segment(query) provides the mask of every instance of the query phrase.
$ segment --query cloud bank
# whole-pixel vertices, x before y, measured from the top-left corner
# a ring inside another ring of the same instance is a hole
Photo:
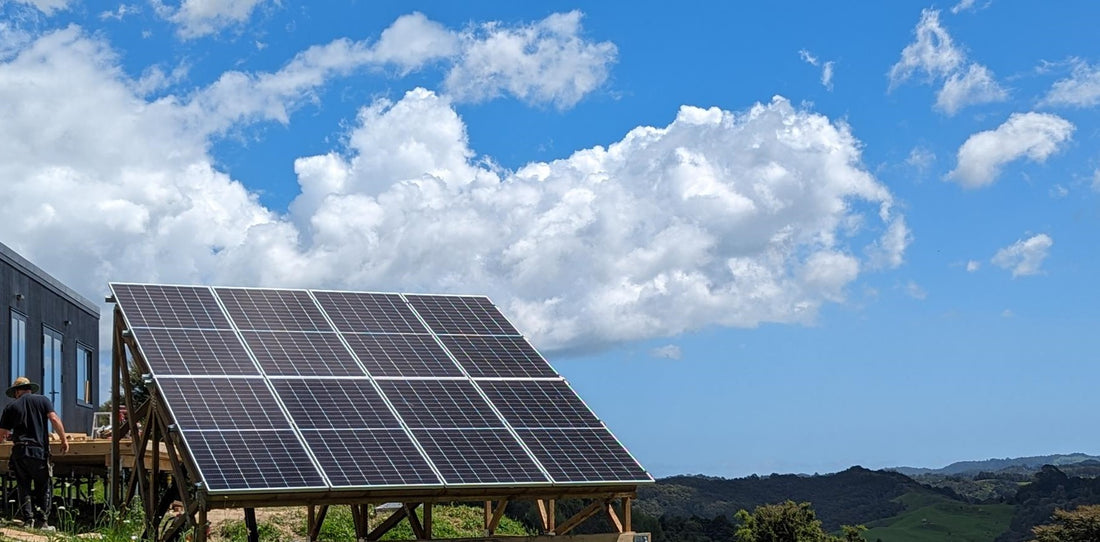
[[[38,38],[0,66],[0,177],[9,196],[0,201],[0,213],[8,217],[0,239],[94,299],[111,280],[446,292],[477,292],[489,294],[542,349],[595,349],[615,342],[666,336],[706,326],[754,326],[764,322],[811,322],[822,304],[844,301],[846,287],[868,270],[901,265],[911,235],[888,190],[862,167],[859,142],[846,126],[777,98],[740,112],[684,106],[666,127],[637,127],[610,145],[579,150],[567,158],[504,171],[469,147],[465,125],[447,96],[416,88],[397,100],[380,99],[363,107],[345,135],[346,146],[295,161],[301,192],[285,214],[263,207],[249,187],[217,167],[209,152],[211,138],[235,124],[271,119],[289,123],[294,104],[341,71],[356,49],[343,42],[306,51],[275,73],[232,73],[189,95],[144,99],[140,83],[125,76],[109,46],[74,27]]]

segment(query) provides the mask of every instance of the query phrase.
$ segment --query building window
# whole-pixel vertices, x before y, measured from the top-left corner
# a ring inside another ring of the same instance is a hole
[[[10,355],[11,381],[21,376],[26,376],[27,355],[26,350],[27,343],[26,338],[26,330],[27,320],[25,316],[14,311],[11,311],[11,350]]]
[[[78,345],[76,366],[77,372],[77,399],[80,404],[85,405],[92,405],[93,398],[92,391],[92,376],[95,369],[92,361],[93,357],[91,350],[83,345]]]
[[[62,341],[62,335],[51,328],[43,327],[43,367],[42,394],[50,399],[57,414],[62,417],[63,408],[62,377],[63,368]]]

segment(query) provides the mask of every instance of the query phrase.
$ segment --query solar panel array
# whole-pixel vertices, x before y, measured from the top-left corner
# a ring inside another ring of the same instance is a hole
[[[503,485],[526,486],[636,484],[653,480],[560,376],[486,297],[114,283],[110,287],[209,493]]]

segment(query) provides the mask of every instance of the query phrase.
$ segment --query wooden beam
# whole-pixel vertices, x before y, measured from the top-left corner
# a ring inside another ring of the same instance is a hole
[[[416,513],[416,509],[419,503],[403,503],[410,526],[416,539],[421,540],[425,539],[423,527]]]
[[[483,527],[486,532],[488,531],[488,527],[491,520],[492,516],[493,509],[491,500],[485,500],[484,503],[484,518]]]
[[[622,497],[623,523],[623,532],[629,532],[633,531],[632,522],[632,499],[629,497]]]
[[[536,502],[542,526],[544,534],[551,532],[549,522],[549,518],[547,510],[546,501],[542,499],[538,499]]]
[[[396,510],[384,521],[367,535],[367,540],[372,541],[377,540],[387,532],[397,525],[401,520],[405,518],[407,512],[406,507],[402,506]]]
[[[120,337],[123,323],[121,309],[116,305],[114,313],[114,332],[112,336],[112,356],[111,399],[112,405],[111,414],[111,451],[109,469],[110,481],[108,495],[108,504],[113,508],[118,508],[120,504],[121,478],[120,443],[121,443],[120,422],[120,381],[119,372],[125,364],[124,360],[120,363],[120,355],[124,358],[124,354]]]
[[[605,510],[609,520],[618,533],[623,533],[624,531],[623,524],[620,520],[613,506],[612,502],[609,500],[605,502]]]
[[[433,538],[432,527],[432,511],[433,503],[429,502],[425,502],[423,505],[422,517],[423,529],[425,535],[425,539],[430,540]]]
[[[247,531],[247,538],[248,542],[259,542],[258,524],[257,523],[255,509],[253,508],[244,508],[244,520]]]
[[[554,533],[558,535],[564,535],[601,510],[605,505],[607,501],[596,500],[563,523]]]
[[[548,499],[548,533],[556,534],[556,499]]]
[[[356,504],[349,505],[352,514],[353,526],[355,532],[356,540],[361,540],[365,538],[369,532],[369,526],[366,505]]]
[[[320,531],[328,511],[328,505],[321,505],[318,509],[312,525],[308,534],[310,542],[316,541],[318,539]]]
[[[498,503],[493,513],[491,520],[486,528],[486,535],[490,536],[494,534],[503,516],[506,507],[509,502],[505,499],[501,499]]]
[[[198,508],[198,518],[197,520],[193,538],[193,542],[206,542],[207,540],[208,523],[207,514],[207,510],[204,505],[200,504]]]

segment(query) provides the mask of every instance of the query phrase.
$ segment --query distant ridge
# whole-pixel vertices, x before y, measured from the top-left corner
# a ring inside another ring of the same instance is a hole
[[[884,469],[911,476],[932,475],[953,475],[974,474],[980,472],[995,472],[1011,468],[1023,468],[1036,471],[1044,465],[1060,466],[1077,464],[1088,461],[1100,461],[1100,456],[1094,456],[1082,453],[1072,453],[1070,454],[1059,454],[1013,458],[991,459],[980,461],[964,461],[953,463],[945,467],[938,469],[907,467],[896,467]]]

